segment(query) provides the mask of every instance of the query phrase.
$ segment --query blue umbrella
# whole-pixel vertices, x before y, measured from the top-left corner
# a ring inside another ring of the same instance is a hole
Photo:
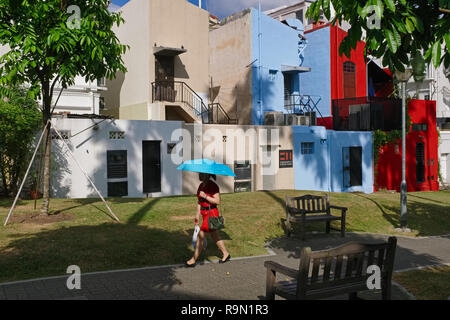
[[[234,173],[227,165],[218,163],[214,161],[207,159],[199,159],[195,160],[186,161],[176,169],[178,170],[189,171],[193,172],[213,174],[215,175],[230,176],[235,177],[236,175]]]

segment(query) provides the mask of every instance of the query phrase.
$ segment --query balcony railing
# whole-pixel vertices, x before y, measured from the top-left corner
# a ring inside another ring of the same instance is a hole
[[[402,118],[402,101],[398,99],[392,99],[372,97],[357,98],[333,100],[332,106],[333,116],[333,124],[334,130],[341,131],[368,131],[381,130],[386,131],[401,130]]]
[[[287,94],[284,99],[285,103],[285,110],[290,114],[300,115],[309,117],[309,125],[316,125],[316,118],[323,118],[321,113],[317,106],[321,100],[320,96],[305,95],[299,94]]]
[[[175,102],[182,103],[186,106],[191,109],[194,115],[204,123],[209,123],[209,111],[202,99],[196,92],[189,87],[186,83],[177,81],[160,81],[152,83],[152,102],[158,101]]]

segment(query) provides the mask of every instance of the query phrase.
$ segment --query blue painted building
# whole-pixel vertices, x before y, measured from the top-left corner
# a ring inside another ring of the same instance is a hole
[[[331,67],[331,62],[330,57],[331,53],[330,40],[330,28],[323,28],[307,34],[308,44],[304,52],[304,63],[311,67],[312,72],[302,75],[302,81],[300,85],[300,90],[303,92],[308,92],[308,94],[321,96],[321,99],[318,104],[318,108],[323,117],[331,117]]]
[[[300,20],[294,19],[287,20],[286,24],[278,21],[262,13],[258,10],[251,8],[251,15],[252,63],[252,124],[257,125],[264,125],[264,113],[276,111],[285,112],[285,98],[286,94],[300,94],[300,73],[307,71],[309,68],[302,68],[303,55],[301,50],[305,43],[302,37],[304,30],[303,25]]]
[[[201,6],[202,9],[207,10],[208,10],[207,7],[208,9],[207,1],[209,0],[187,0],[191,3],[197,6]]]
[[[295,190],[307,190],[331,192],[357,192],[372,193],[374,184],[373,173],[373,139],[372,132],[339,132],[331,130],[327,130],[323,127],[313,127],[293,126],[294,152],[294,163],[295,185]]]

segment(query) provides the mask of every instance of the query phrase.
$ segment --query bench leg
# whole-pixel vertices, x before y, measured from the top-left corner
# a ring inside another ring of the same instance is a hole
[[[346,225],[345,220],[345,219],[344,217],[341,221],[341,237],[345,237],[345,223]]]
[[[288,221],[290,220],[286,220],[285,225],[286,229],[286,233],[289,238],[291,235],[292,230],[292,226],[290,222]]]
[[[276,274],[273,270],[267,269],[266,282],[266,300],[274,300],[275,298],[274,290],[273,286],[276,280]]]
[[[303,221],[300,225],[300,236],[302,241],[305,241],[306,238],[305,233],[306,233],[305,224]]]
[[[326,233],[329,234],[331,230],[331,225],[330,221],[327,221],[326,224]]]
[[[391,300],[391,289],[392,285],[390,281],[386,281],[386,282],[382,289],[382,300]]]

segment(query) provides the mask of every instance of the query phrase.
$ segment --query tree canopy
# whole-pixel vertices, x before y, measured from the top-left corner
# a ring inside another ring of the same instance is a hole
[[[55,84],[59,81],[64,89],[73,84],[76,76],[82,76],[87,81],[93,81],[102,77],[113,78],[118,71],[126,72],[121,55],[126,51],[127,47],[121,44],[112,29],[114,25],[119,26],[123,21],[119,13],[108,12],[109,0],[71,0],[69,4],[68,0],[0,0],[0,44],[7,47],[11,50],[0,57],[0,82],[2,86],[20,83],[28,83],[31,87],[30,94],[37,97],[41,91],[44,96],[44,108],[50,104]]]
[[[437,68],[443,62],[446,68],[450,66],[450,0],[316,0],[308,10],[307,15],[317,21],[322,10],[327,19],[335,26],[338,22],[347,21],[351,26],[347,36],[343,39],[338,52],[349,57],[352,49],[356,48],[357,42],[362,40],[365,31],[366,53],[378,58],[383,58],[383,65],[394,70],[404,71],[405,67],[409,65],[413,67],[415,76],[419,77],[424,73],[426,63],[431,63]],[[336,12],[332,18],[332,6]],[[375,19],[377,23],[373,23]]]

